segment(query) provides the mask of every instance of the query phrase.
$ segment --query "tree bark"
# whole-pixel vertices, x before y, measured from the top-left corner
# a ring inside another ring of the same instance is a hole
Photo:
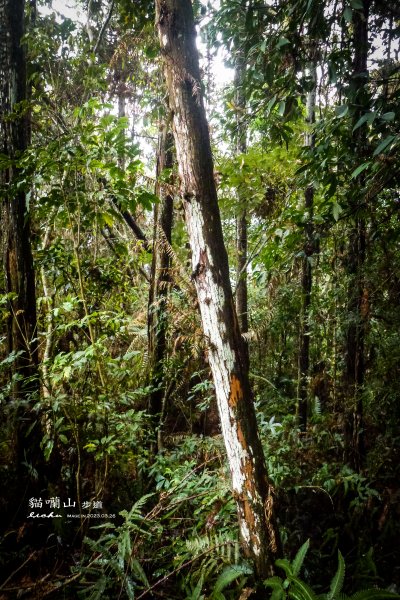
[[[246,355],[233,300],[227,255],[223,239],[221,222],[213,173],[213,164],[209,133],[203,102],[192,5],[190,0],[156,0],[156,17],[173,120],[173,127],[185,213],[192,255],[193,279],[197,292],[204,333],[208,348],[208,357],[214,380],[222,432],[231,473],[233,493],[236,502],[241,536],[245,554],[253,560],[257,575],[261,578],[272,574],[274,561],[280,551],[280,547],[272,488],[267,476],[262,447],[259,439],[255,411],[248,376]]]
[[[16,450],[18,465],[29,459],[24,449],[29,449],[30,441],[24,437],[35,418],[29,410],[33,402],[31,395],[39,391],[39,384],[37,362],[37,334],[35,280],[31,247],[29,212],[26,194],[22,187],[17,185],[19,174],[17,163],[18,159],[27,148],[30,130],[29,115],[26,104],[27,100],[26,63],[23,40],[24,30],[24,0],[0,0],[0,153],[8,157],[8,164],[2,167],[0,174],[2,251],[5,280],[5,292],[9,295],[8,302],[9,312],[7,326],[7,344],[9,353],[15,353],[12,365],[13,384],[12,395],[18,406],[17,415],[18,420]],[[22,400],[26,401],[23,408]]]
[[[346,356],[344,380],[348,402],[345,417],[345,447],[346,459],[355,470],[359,471],[362,465],[364,452],[362,391],[365,378],[365,334],[366,322],[364,270],[366,254],[366,226],[365,217],[362,212],[364,201],[359,192],[363,187],[364,176],[360,175],[355,181],[356,187],[351,194],[351,208],[354,215],[354,223],[351,229],[348,250],[347,276],[349,280],[348,299],[348,308],[349,322],[346,333]],[[368,30],[369,0],[363,0],[364,9],[354,11],[354,31],[353,35],[354,53],[354,59],[352,81],[354,103],[358,107],[353,116],[354,125],[366,107],[367,100],[365,96],[368,77]],[[367,142],[363,128],[359,127],[354,135],[356,154],[359,161],[365,154]]]
[[[240,188],[238,191],[238,198],[239,208],[236,220],[237,281],[236,286],[236,306],[241,332],[242,334],[247,333],[249,328],[248,319],[248,299],[247,276],[247,248],[248,244],[247,227],[247,216],[246,201],[243,192]],[[236,146],[237,155],[245,154],[247,150],[247,144],[246,135],[247,131],[245,119],[246,100],[243,87],[245,74],[246,64],[244,53],[242,49],[238,49],[236,58],[235,79],[235,89],[237,113],[236,124],[237,131]],[[247,349],[247,343],[245,342],[246,351]]]
[[[157,181],[157,192],[161,200],[161,206],[154,204],[154,225],[151,279],[149,294],[148,329],[149,352],[151,373],[151,383],[153,390],[150,395],[149,404],[149,412],[154,418],[157,431],[157,441],[158,450],[162,450],[162,423],[163,419],[165,394],[164,385],[164,365],[166,350],[167,316],[167,304],[170,280],[171,256],[169,250],[172,235],[173,213],[173,197],[165,189],[159,179],[164,169],[171,169],[173,165],[173,137],[167,123],[160,131],[156,173]]]

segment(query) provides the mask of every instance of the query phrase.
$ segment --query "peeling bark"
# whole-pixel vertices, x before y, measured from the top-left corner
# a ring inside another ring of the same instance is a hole
[[[231,473],[233,493],[236,501],[241,536],[245,553],[253,560],[257,574],[261,578],[272,574],[274,561],[280,550],[279,536],[275,519],[272,489],[267,477],[262,447],[259,439],[255,411],[248,376],[246,354],[235,309],[230,282],[228,260],[223,238],[221,222],[213,173],[213,164],[208,127],[203,104],[196,39],[191,0],[156,0],[156,16],[173,119],[173,127],[186,220],[192,255],[193,278],[196,288],[204,333],[208,348],[208,356],[214,381],[222,431]]]

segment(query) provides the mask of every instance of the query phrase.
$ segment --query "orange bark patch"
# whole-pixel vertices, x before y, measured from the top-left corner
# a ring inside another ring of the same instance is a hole
[[[255,518],[255,507],[252,498],[256,498],[256,491],[254,488],[254,468],[248,443],[244,435],[241,423],[236,410],[239,404],[243,399],[243,394],[240,380],[233,374],[231,378],[230,386],[229,403],[230,408],[234,410],[236,414],[236,432],[239,443],[243,450],[243,455],[240,468],[244,477],[243,492],[236,497],[243,519],[247,524],[250,533],[251,541],[251,545],[256,545],[259,543]]]
[[[235,409],[239,401],[243,398],[243,394],[240,380],[233,374],[231,377],[230,387],[229,402],[229,406]]]

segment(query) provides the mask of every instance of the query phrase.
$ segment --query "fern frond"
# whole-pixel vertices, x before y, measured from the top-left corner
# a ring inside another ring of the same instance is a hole
[[[273,590],[270,598],[270,600],[283,600],[285,597],[285,591],[283,585],[283,581],[279,576],[274,576],[269,578],[263,582],[265,587],[269,587]]]
[[[296,600],[318,600],[317,594],[313,591],[311,587],[306,584],[305,582],[298,578],[293,578],[288,594],[291,599]]]
[[[281,559],[279,559],[275,561],[276,566],[284,570],[285,573],[288,578],[294,575],[292,566],[290,562],[285,558]]]
[[[283,582],[281,578],[277,576],[273,576],[263,581],[263,583],[265,587],[269,587],[273,589],[281,588],[283,591]]]
[[[133,505],[129,512],[125,511],[125,510],[120,512],[120,516],[124,516],[128,519],[137,518],[142,518],[141,510],[146,503],[149,498],[153,497],[156,494],[155,493],[149,493],[144,495],[136,502]]]
[[[357,592],[350,596],[348,600],[392,600],[399,599],[400,595],[390,591],[382,589],[368,589],[362,590]]]
[[[338,549],[338,568],[336,573],[331,582],[330,589],[327,595],[327,600],[333,600],[338,597],[341,592],[343,585],[345,573],[345,562],[343,557],[340,551]]]
[[[296,578],[299,575],[300,571],[309,548],[309,538],[301,547],[298,551],[295,558],[292,563],[292,568],[293,574]]]
[[[207,551],[223,556],[226,546],[230,545],[234,547],[237,543],[236,538],[229,532],[224,532],[212,535],[206,534],[203,536],[199,536],[186,540],[185,545],[187,550],[192,557],[203,554]]]
[[[252,574],[252,570],[249,565],[239,564],[237,565],[231,565],[226,567],[219,576],[214,587],[213,591],[211,596],[212,600],[217,600],[217,596],[236,579],[243,575],[248,575]]]
[[[204,579],[204,573],[202,572],[195,588],[191,593],[185,600],[200,600],[205,597],[201,594],[201,592],[203,587]]]
[[[133,558],[131,558],[130,564],[132,572],[136,577],[139,581],[148,587],[150,587],[150,584],[146,575],[143,568],[137,559]]]

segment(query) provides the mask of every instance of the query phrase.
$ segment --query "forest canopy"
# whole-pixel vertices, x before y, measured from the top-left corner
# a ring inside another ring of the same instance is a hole
[[[0,272],[0,481],[1,485],[0,598],[237,600],[249,598],[311,600],[390,600],[400,593],[400,383],[400,156],[400,11],[395,0],[154,0],[0,0]]]

